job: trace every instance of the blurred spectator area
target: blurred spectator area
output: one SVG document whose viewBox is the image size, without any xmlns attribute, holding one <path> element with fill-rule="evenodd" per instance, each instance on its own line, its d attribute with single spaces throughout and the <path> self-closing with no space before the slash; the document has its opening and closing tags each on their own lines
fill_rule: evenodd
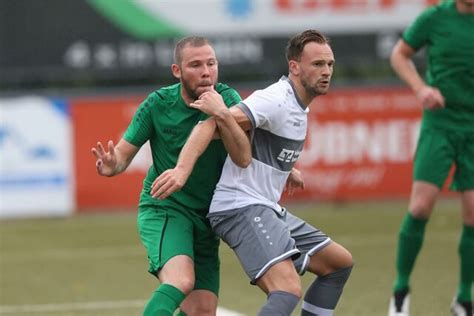
<svg viewBox="0 0 474 316">
<path fill-rule="evenodd" d="M 160 85 L 176 82 L 169 71 L 176 39 L 192 34 L 207 36 L 213 42 L 220 64 L 220 80 L 252 90 L 254 83 L 271 82 L 287 72 L 284 50 L 288 38 L 299 31 L 309 28 L 318 29 L 330 37 L 336 60 L 334 84 L 347 86 L 362 85 L 382 85 L 399 83 L 390 68 L 388 60 L 391 49 L 408 23 L 433 0 L 168 0 L 0 0 L 0 93 L 29 90 L 85 88 L 125 87 L 129 88 Z"/>
</svg>

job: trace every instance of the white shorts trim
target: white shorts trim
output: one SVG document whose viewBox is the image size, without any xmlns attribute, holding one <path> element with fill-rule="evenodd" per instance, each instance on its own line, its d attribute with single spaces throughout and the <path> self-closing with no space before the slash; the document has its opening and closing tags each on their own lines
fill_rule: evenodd
<svg viewBox="0 0 474 316">
<path fill-rule="evenodd" d="M 271 260 L 266 264 L 264 266 L 256 275 L 253 281 L 253 282 L 262 276 L 270 267 L 276 263 L 292 256 L 301 252 L 297 249 L 293 249 Z"/>
<path fill-rule="evenodd" d="M 314 255 L 315 253 L 323 248 L 329 244 L 332 240 L 328 237 L 328 238 L 319 244 L 309 250 L 305 255 L 305 257 L 302 265 L 300 271 L 297 272 L 301 275 L 303 275 L 305 272 L 309 264 L 310 256 Z"/>
</svg>

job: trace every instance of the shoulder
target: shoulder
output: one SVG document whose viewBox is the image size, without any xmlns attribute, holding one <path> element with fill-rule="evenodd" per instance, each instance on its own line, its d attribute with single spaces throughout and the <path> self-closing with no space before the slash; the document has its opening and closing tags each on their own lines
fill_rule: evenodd
<svg viewBox="0 0 474 316">
<path fill-rule="evenodd" d="M 291 87 L 289 83 L 283 80 L 274 83 L 263 89 L 257 90 L 255 91 L 242 102 L 249 107 L 254 108 L 258 108 L 270 110 L 275 108 L 274 105 L 279 104 L 285 100 L 288 95 L 288 91 L 291 91 Z"/>
<path fill-rule="evenodd" d="M 256 93 L 259 97 L 272 102 L 273 103 L 277 102 L 281 100 L 284 100 L 290 97 L 292 93 L 292 89 L 291 85 L 287 79 L 282 78 L 278 81 L 270 85 L 262 90 L 257 90 Z"/>
<path fill-rule="evenodd" d="M 242 100 L 238 92 L 234 89 L 225 84 L 221 83 L 217 83 L 215 87 L 216 91 L 222 96 L 226 105 L 231 106 L 237 104 Z"/>
<path fill-rule="evenodd" d="M 147 100 L 151 103 L 155 105 L 169 105 L 173 104 L 179 99 L 180 93 L 180 89 L 181 85 L 178 83 L 179 84 L 176 84 L 160 88 L 160 89 L 156 90 L 149 94 Z"/>
<path fill-rule="evenodd" d="M 149 111 L 154 111 L 163 109 L 173 105 L 179 100 L 180 92 L 180 84 L 175 84 L 169 86 L 163 87 L 152 92 L 145 98 L 141 104 L 140 108 Z"/>
<path fill-rule="evenodd" d="M 418 21 L 431 22 L 438 18 L 442 15 L 449 11 L 453 5 L 453 3 L 448 1 L 448 2 L 443 3 L 436 5 L 431 6 L 427 8 L 421 13 L 418 16 L 416 20 Z"/>
</svg>

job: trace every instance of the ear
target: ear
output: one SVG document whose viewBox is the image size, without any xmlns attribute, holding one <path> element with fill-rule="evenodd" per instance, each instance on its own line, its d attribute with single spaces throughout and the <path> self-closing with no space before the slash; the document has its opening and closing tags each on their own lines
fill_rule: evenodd
<svg viewBox="0 0 474 316">
<path fill-rule="evenodd" d="M 182 78 L 181 77 L 181 71 L 180 67 L 176 64 L 172 64 L 171 66 L 171 70 L 174 77 L 178 79 Z"/>
<path fill-rule="evenodd" d="M 298 76 L 299 74 L 299 66 L 298 62 L 294 60 L 290 60 L 289 63 L 289 72 L 293 75 Z"/>
</svg>

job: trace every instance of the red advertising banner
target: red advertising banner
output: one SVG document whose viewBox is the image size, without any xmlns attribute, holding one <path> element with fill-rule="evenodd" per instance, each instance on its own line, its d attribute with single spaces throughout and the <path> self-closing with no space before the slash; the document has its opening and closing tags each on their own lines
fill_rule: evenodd
<svg viewBox="0 0 474 316">
<path fill-rule="evenodd" d="M 412 160 L 418 136 L 421 116 L 421 108 L 413 94 L 409 90 L 400 88 L 359 88 L 355 89 L 335 89 L 325 96 L 318 97 L 310 109 L 308 135 L 306 143 L 297 165 L 304 175 L 306 190 L 296 192 L 292 197 L 285 197 L 285 201 L 296 200 L 358 200 L 380 198 L 408 197 L 411 186 Z M 95 159 L 89 150 L 100 140 L 104 145 L 109 139 L 115 141 L 120 139 L 142 98 L 141 96 L 124 98 L 84 98 L 72 100 L 72 116 L 74 124 L 76 187 L 77 208 L 81 211 L 97 208 L 133 208 L 137 205 L 143 179 L 151 163 L 149 147 L 145 144 L 125 173 L 112 178 L 98 177 L 95 167 Z"/>
<path fill-rule="evenodd" d="M 143 97 L 124 97 L 116 98 L 110 97 L 81 98 L 71 100 L 71 110 L 73 122 L 73 130 L 75 146 L 76 201 L 79 212 L 91 211 L 95 208 L 99 208 L 103 211 L 108 209 L 112 211 L 118 207 L 136 207 L 145 174 L 151 163 L 150 156 L 144 151 L 148 146 L 143 147 L 125 173 L 111 178 L 103 177 L 98 175 L 95 166 L 95 158 L 91 152 L 91 148 L 100 140 L 105 147 L 109 139 L 116 143 L 122 136 L 132 117 Z"/>
<path fill-rule="evenodd" d="M 421 116 L 421 108 L 413 94 L 408 89 L 380 88 L 334 90 L 326 96 L 318 97 L 310 108 L 308 135 L 304 150 L 297 164 L 304 176 L 306 189 L 296 193 L 291 199 L 357 200 L 375 198 L 407 197 L 411 187 L 412 159 L 416 146 Z"/>
</svg>

